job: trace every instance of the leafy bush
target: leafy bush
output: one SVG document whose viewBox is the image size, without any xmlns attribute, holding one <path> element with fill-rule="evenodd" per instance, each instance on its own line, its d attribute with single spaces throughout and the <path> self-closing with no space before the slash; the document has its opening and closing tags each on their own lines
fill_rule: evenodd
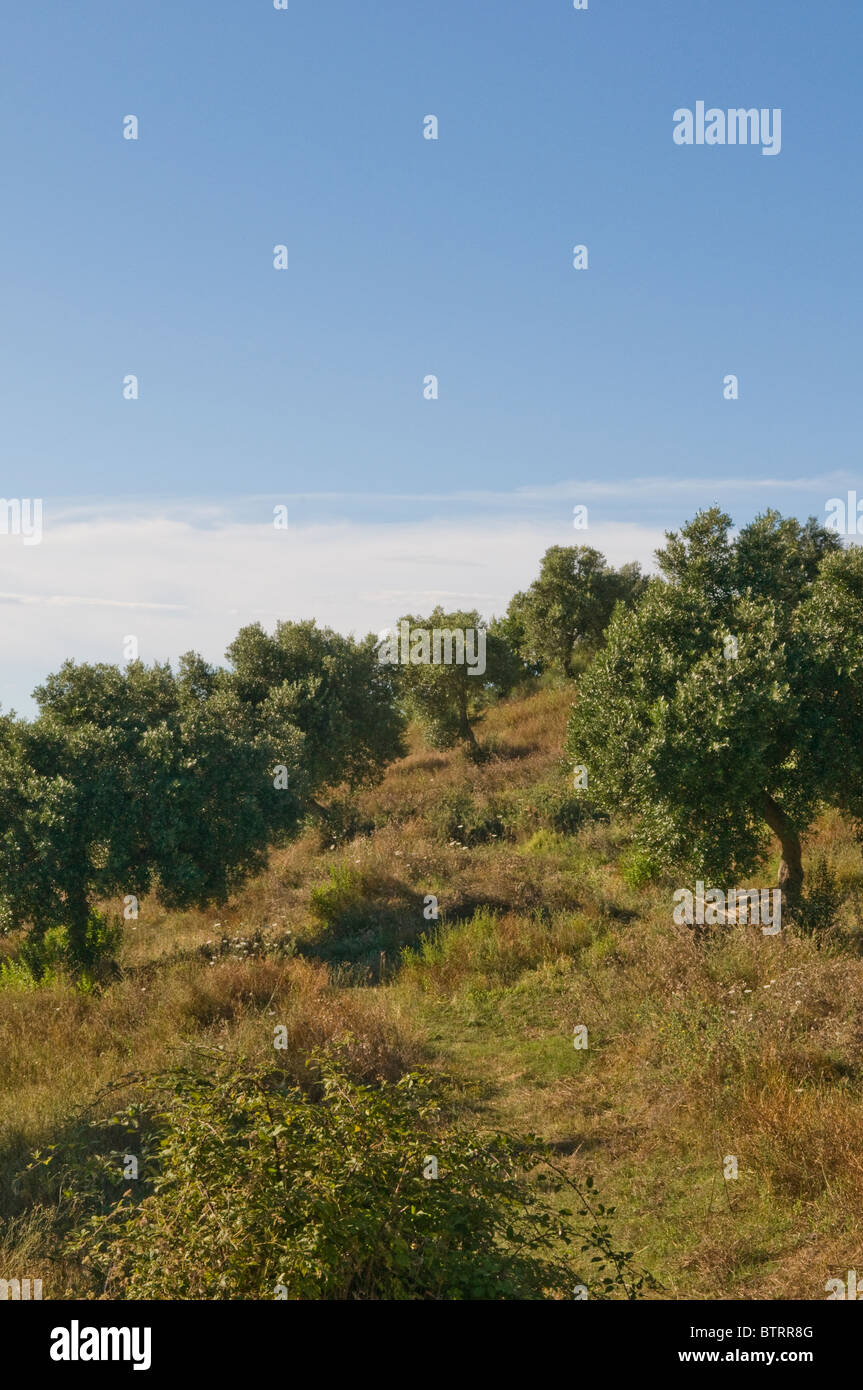
<svg viewBox="0 0 863 1390">
<path fill-rule="evenodd" d="M 77 976 L 85 989 L 97 979 L 116 972 L 115 958 L 121 942 L 123 931 L 122 919 L 115 915 L 106 915 L 93 910 L 89 914 L 82 940 L 73 950 L 68 929 L 64 926 L 52 927 L 41 933 L 33 932 L 26 938 L 14 963 L 18 975 L 29 974 L 34 984 L 51 982 L 59 972 L 66 971 Z"/>
<path fill-rule="evenodd" d="M 569 1181 L 553 1171 L 540 1141 L 473 1133 L 446 1123 L 431 1080 L 414 1073 L 377 1088 L 354 1083 L 334 1060 L 317 1056 L 309 1085 L 299 1089 L 274 1070 L 222 1063 L 214 1073 L 186 1070 L 164 1074 L 144 1086 L 149 1112 L 143 1127 L 140 1105 L 113 1117 L 124 1146 L 104 1161 L 119 1174 L 131 1131 L 145 1130 L 140 1186 L 124 1191 L 105 1213 L 103 1169 L 94 1164 L 93 1214 L 67 1236 L 67 1252 L 84 1260 L 108 1297 L 154 1299 L 445 1300 L 566 1298 L 582 1282 L 594 1297 L 637 1297 L 648 1277 L 631 1267 L 631 1252 L 615 1250 L 606 1218 L 613 1214 L 576 1189 L 580 1215 L 590 1218 L 586 1230 L 575 1230 L 569 1209 L 558 1210 L 551 1196 Z M 579 1270 L 567 1252 L 573 1245 L 592 1255 Z M 423 1175 L 431 1156 L 438 1160 L 437 1178 Z M 538 1163 L 544 1165 L 542 1182 L 528 1180 Z"/>
<path fill-rule="evenodd" d="M 423 897 L 408 885 L 373 871 L 363 872 L 342 862 L 331 866 L 328 883 L 316 886 L 310 896 L 311 912 L 324 929 L 315 934 L 313 951 L 321 959 L 337 960 L 342 966 L 359 969 L 362 977 L 368 970 L 380 972 L 383 966 L 382 953 L 399 949 L 407 942 L 416 938 L 425 923 L 422 915 Z"/>
<path fill-rule="evenodd" d="M 367 905 L 364 879 L 362 874 L 344 864 L 335 864 L 329 868 L 329 883 L 313 887 L 310 896 L 310 905 L 312 913 L 320 922 L 329 927 L 344 924 L 346 918 L 365 918 Z"/>
<path fill-rule="evenodd" d="M 541 855 L 559 853 L 567 844 L 562 837 L 546 828 L 541 828 L 533 833 L 522 847 L 523 852 L 530 854 L 537 854 Z"/>
<path fill-rule="evenodd" d="M 454 842 L 469 847 L 504 837 L 507 829 L 502 808 L 494 803 L 478 804 L 468 788 L 453 788 L 444 793 L 429 813 L 429 823 L 436 838 L 446 843 Z"/>
<path fill-rule="evenodd" d="M 822 854 L 816 857 L 805 881 L 804 890 L 796 906 L 793 916 L 794 925 L 807 934 L 820 934 L 832 930 L 837 924 L 838 913 L 843 901 L 843 892 L 826 856 Z"/>
<path fill-rule="evenodd" d="M 49 984 L 54 976 L 49 975 L 40 980 L 36 978 L 31 969 L 19 958 L 11 957 L 0 961 L 0 990 L 14 991 L 19 990 L 27 991 L 37 989 L 41 983 Z"/>
<path fill-rule="evenodd" d="M 577 792 L 554 785 L 546 785 L 534 789 L 518 804 L 517 821 L 518 827 L 523 830 L 547 829 L 560 834 L 572 835 L 588 821 L 597 819 L 599 814 L 589 801 L 584 792 Z"/>
<path fill-rule="evenodd" d="M 319 848 L 323 850 L 345 845 L 358 836 L 371 834 L 375 827 L 372 819 L 363 813 L 353 797 L 335 798 L 323 810 L 323 816 L 316 818 L 313 824 L 317 833 Z"/>
<path fill-rule="evenodd" d="M 497 796 L 481 803 L 468 788 L 458 787 L 447 790 L 432 809 L 428 818 L 434 837 L 447 843 L 454 841 L 469 847 L 499 839 L 514 839 L 520 833 L 546 829 L 557 834 L 572 835 L 586 823 L 599 819 L 608 820 L 588 799 L 585 792 L 574 792 L 555 783 Z"/>
<path fill-rule="evenodd" d="M 627 886 L 634 889 L 640 888 L 655 880 L 661 871 L 661 867 L 647 851 L 639 847 L 634 847 L 620 856 L 619 865 L 622 879 Z"/>
</svg>

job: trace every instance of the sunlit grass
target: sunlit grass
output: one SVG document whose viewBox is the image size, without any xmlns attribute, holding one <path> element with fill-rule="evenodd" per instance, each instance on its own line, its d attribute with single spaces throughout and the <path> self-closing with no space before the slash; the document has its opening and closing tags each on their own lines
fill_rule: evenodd
<svg viewBox="0 0 863 1390">
<path fill-rule="evenodd" d="M 87 1292 L 86 1278 L 57 1251 L 48 1209 L 22 1192 L 15 1179 L 31 1152 L 79 1123 L 103 1087 L 131 1073 L 154 1073 L 204 1045 L 263 1061 L 272 1056 L 274 1026 L 287 1028 L 288 1062 L 301 1076 L 308 1053 L 328 1041 L 342 1043 L 357 1075 L 392 1078 L 421 1061 L 455 1078 L 461 1104 L 485 1124 L 544 1134 L 574 1176 L 594 1173 L 605 1200 L 616 1204 L 623 1238 L 665 1286 L 663 1296 L 683 1298 L 819 1298 L 831 1273 L 863 1265 L 863 964 L 859 949 L 863 876 L 859 843 L 839 816 L 826 814 L 806 843 L 806 855 L 825 853 L 843 890 L 842 936 L 826 942 L 786 930 L 776 939 L 742 926 L 701 941 L 672 921 L 669 888 L 642 880 L 631 861 L 628 827 L 591 821 L 573 836 L 537 822 L 545 802 L 531 810 L 531 789 L 567 786 L 559 755 L 571 692 L 549 690 L 488 711 L 479 734 L 496 752 L 479 766 L 456 752 L 428 752 L 414 736 L 410 752 L 360 804 L 375 829 L 331 850 L 314 830 L 272 854 L 268 870 L 217 911 L 168 913 L 144 899 L 137 922 L 125 923 L 119 977 L 86 994 L 61 975 L 37 989 L 11 965 L 0 983 L 0 1249 L 5 1265 Z M 441 836 L 441 798 L 465 790 L 480 826 L 489 807 L 510 807 L 506 832 L 469 846 Z M 14 962 L 17 937 L 0 942 L 1 958 Z M 587 1027 L 589 1048 L 574 1048 L 573 1029 Z M 423 915 L 428 894 L 438 900 L 437 920 Z M 737 1159 L 738 1178 L 723 1176 L 727 1156 Z"/>
</svg>

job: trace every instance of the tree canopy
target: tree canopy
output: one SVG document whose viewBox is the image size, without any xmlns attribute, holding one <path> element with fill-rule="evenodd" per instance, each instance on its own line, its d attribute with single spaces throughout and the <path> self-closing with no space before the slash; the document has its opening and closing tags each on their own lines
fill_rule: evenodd
<svg viewBox="0 0 863 1390">
<path fill-rule="evenodd" d="M 29 923 L 38 934 L 54 924 L 66 926 L 72 955 L 81 960 L 93 901 L 119 895 L 139 897 L 154 889 L 165 906 L 181 907 L 223 901 L 233 886 L 262 865 L 275 824 L 285 831 L 299 823 L 303 795 L 302 739 L 295 730 L 271 728 L 266 735 L 253 728 L 236 694 L 224 688 L 198 657 L 184 657 L 176 676 L 168 666 L 66 665 L 35 692 L 40 714 L 31 724 L 5 718 L 2 739 L 3 835 L 0 841 L 0 877 L 6 920 L 14 924 Z M 277 761 L 292 769 L 286 790 L 277 792 L 271 770 Z"/>
<path fill-rule="evenodd" d="M 232 669 L 221 677 L 228 689 L 234 691 L 259 731 L 286 726 L 302 734 L 305 777 L 311 796 L 343 782 L 354 788 L 379 780 L 386 764 L 403 754 L 404 719 L 396 704 L 397 676 L 392 667 L 378 661 L 377 639 L 371 634 L 359 641 L 320 627 L 312 621 L 278 623 L 272 636 L 257 623 L 242 628 L 226 653 Z"/>
<path fill-rule="evenodd" d="M 771 830 L 782 845 L 779 880 L 793 906 L 803 880 L 800 837 L 824 801 L 859 814 L 863 808 L 860 741 L 856 723 L 863 698 L 863 552 L 855 547 L 843 550 L 838 537 L 811 518 L 805 525 L 770 510 L 730 538 L 731 519 L 715 508 L 698 514 L 656 554 L 663 576 L 652 580 L 633 610 L 617 609 L 608 630 L 606 643 L 583 678 L 569 724 L 566 747 L 572 762 L 587 767 L 591 797 L 607 808 L 634 814 L 637 842 L 657 865 L 695 869 L 714 884 L 753 870 L 765 855 Z"/>
<path fill-rule="evenodd" d="M 295 831 L 317 792 L 344 780 L 353 786 L 381 775 L 386 762 L 401 752 L 402 717 L 394 706 L 391 676 L 377 662 L 373 637 L 359 643 L 307 624 L 281 623 L 272 638 L 257 626 L 243 629 L 229 650 L 232 669 L 214 669 L 192 652 L 182 658 L 175 674 L 168 665 L 118 667 L 67 663 L 35 692 L 39 715 L 29 723 L 7 715 L 0 720 L 0 911 L 5 925 L 29 925 L 37 935 L 56 924 L 66 927 L 72 958 L 82 964 L 93 906 L 99 899 L 153 893 L 168 907 L 204 906 L 225 900 L 232 889 L 265 864 L 267 849 Z"/>
<path fill-rule="evenodd" d="M 538 577 L 527 590 L 513 595 L 505 622 L 505 631 L 530 671 L 553 670 L 569 678 L 573 675 L 579 651 L 592 652 L 599 645 L 617 602 L 632 603 L 642 591 L 645 583 L 637 563 L 626 564 L 619 570 L 614 570 L 598 550 L 587 546 L 554 546 L 545 552 Z"/>
<path fill-rule="evenodd" d="M 480 752 L 473 726 L 491 700 L 509 691 L 523 673 L 523 668 L 507 642 L 492 626 L 487 625 L 476 610 L 445 613 L 439 605 L 428 617 L 407 616 L 401 619 L 392 641 L 404 647 L 399 635 L 404 631 L 415 636 L 407 642 L 407 652 L 401 651 L 399 664 L 388 667 L 399 672 L 401 695 L 406 712 L 421 724 L 433 747 L 450 747 L 463 741 L 475 755 Z M 461 660 L 455 659 L 458 654 L 458 633 L 465 645 Z M 387 659 L 386 644 L 379 644 L 379 656 Z M 434 649 L 435 633 L 439 635 L 439 660 Z M 427 644 L 423 634 L 430 634 Z"/>
</svg>

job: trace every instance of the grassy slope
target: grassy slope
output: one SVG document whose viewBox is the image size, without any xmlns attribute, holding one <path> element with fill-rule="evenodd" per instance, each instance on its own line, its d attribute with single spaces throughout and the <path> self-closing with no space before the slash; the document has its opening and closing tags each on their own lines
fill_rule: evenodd
<svg viewBox="0 0 863 1390">
<path fill-rule="evenodd" d="M 133 1071 L 154 1071 L 200 1043 L 261 1058 L 272 1055 L 273 1024 L 286 1022 L 298 1075 L 310 1048 L 345 1037 L 359 1073 L 394 1076 L 417 1062 L 443 1070 L 461 1083 L 462 1102 L 490 1125 L 537 1132 L 551 1140 L 574 1175 L 594 1174 L 603 1199 L 618 1206 L 617 1231 L 673 1298 L 820 1298 L 826 1278 L 863 1265 L 863 1166 L 857 1152 L 863 1127 L 863 966 L 857 898 L 863 881 L 858 848 L 840 821 L 825 817 L 806 849 L 828 849 L 847 892 L 847 938 L 840 952 L 784 930 L 776 939 L 741 926 L 702 946 L 671 920 L 669 885 L 629 888 L 620 873 L 627 846 L 625 827 L 593 824 L 569 838 L 535 826 L 526 810 L 514 838 L 499 835 L 469 848 L 446 837 L 439 807 L 448 794 L 470 787 L 475 804 L 529 802 L 538 785 L 560 783 L 560 753 L 570 694 L 548 690 L 490 712 L 481 735 L 496 754 L 478 769 L 458 753 L 431 753 L 419 744 L 361 804 L 375 829 L 340 848 L 323 847 L 313 833 L 273 856 L 269 870 L 219 913 L 167 914 L 145 901 L 138 924 L 128 924 L 122 955 L 123 977 L 100 993 L 82 995 L 61 981 L 37 991 L 0 990 L 0 1215 L 6 1218 L 4 1267 L 46 1277 L 46 1293 L 87 1289 L 85 1274 L 56 1260 L 45 1217 L 14 1189 L 13 1177 L 34 1147 L 57 1141 L 103 1084 Z M 424 894 L 437 895 L 442 913 L 436 930 L 422 918 Z M 200 949 L 224 936 L 235 939 L 222 955 L 206 957 Z M 302 958 L 280 956 L 274 944 L 298 940 Z M 590 1030 L 587 1051 L 572 1047 L 574 1025 Z M 724 1156 L 738 1158 L 739 1179 L 723 1179 Z"/>
</svg>

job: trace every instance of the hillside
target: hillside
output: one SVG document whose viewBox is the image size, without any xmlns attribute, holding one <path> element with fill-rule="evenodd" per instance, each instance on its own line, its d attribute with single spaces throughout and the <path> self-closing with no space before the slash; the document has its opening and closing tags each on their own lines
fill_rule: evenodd
<svg viewBox="0 0 863 1390">
<path fill-rule="evenodd" d="M 344 805 L 339 836 L 311 828 L 219 913 L 171 913 L 143 900 L 138 921 L 125 923 L 117 977 L 82 991 L 60 974 L 36 989 L 17 965 L 6 965 L 0 990 L 0 1206 L 3 1265 L 43 1278 L 47 1296 L 99 1296 L 100 1286 L 85 1263 L 60 1250 L 57 1220 L 65 1198 L 49 1176 L 20 1178 L 34 1151 L 73 1145 L 92 1118 L 111 1113 L 103 1088 L 133 1073 L 153 1074 L 207 1049 L 264 1063 L 273 1056 L 273 1026 L 286 1026 L 285 1062 L 300 1080 L 313 1050 L 336 1042 L 354 1075 L 373 1082 L 420 1068 L 445 1076 L 451 1107 L 480 1128 L 539 1134 L 554 1146 L 562 1171 L 581 1182 L 591 1174 L 604 1202 L 613 1204 L 615 1233 L 661 1286 L 645 1296 L 665 1298 L 820 1298 L 827 1278 L 860 1264 L 863 1172 L 855 1147 L 863 1122 L 863 983 L 860 848 L 836 815 L 822 817 L 805 853 L 827 855 L 844 897 L 837 930 L 822 936 L 785 930 L 775 939 L 746 926 L 699 938 L 672 922 L 670 884 L 645 882 L 624 825 L 583 815 L 560 763 L 571 689 L 547 689 L 489 710 L 478 731 L 489 757 L 477 766 L 459 752 L 431 752 L 414 733 L 410 751 L 353 810 Z M 0 945 L 9 962 L 21 944 L 12 933 Z M 588 1028 L 588 1048 L 572 1046 L 577 1025 Z M 423 916 L 428 896 L 438 899 L 439 920 Z M 737 1158 L 738 1178 L 725 1179 L 727 1155 Z M 773 882 L 772 862 L 760 882 Z"/>
</svg>

